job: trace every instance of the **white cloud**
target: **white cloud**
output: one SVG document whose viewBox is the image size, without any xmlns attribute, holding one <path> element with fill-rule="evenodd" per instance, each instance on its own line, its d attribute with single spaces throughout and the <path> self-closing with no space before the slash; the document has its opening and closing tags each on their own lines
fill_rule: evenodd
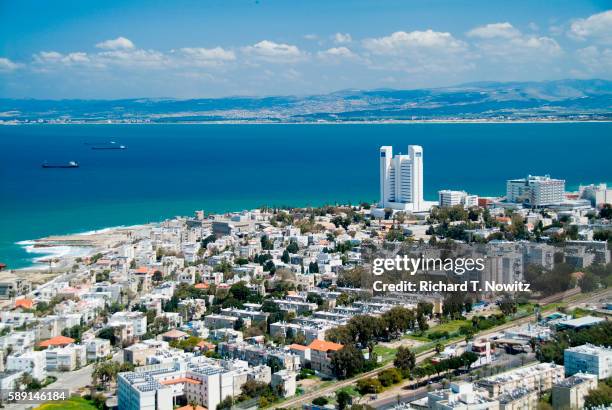
<svg viewBox="0 0 612 410">
<path fill-rule="evenodd" d="M 251 46 L 244 47 L 243 52 L 249 55 L 271 62 L 293 62 L 303 58 L 305 55 L 297 46 L 275 42 L 267 40 L 263 40 Z"/>
<path fill-rule="evenodd" d="M 352 38 L 350 34 L 348 33 L 339 33 L 339 32 L 334 35 L 334 42 L 337 44 L 344 44 L 352 42 Z"/>
<path fill-rule="evenodd" d="M 601 49 L 596 46 L 590 46 L 580 49 L 576 52 L 578 59 L 587 69 L 588 73 L 608 74 L 612 68 L 612 49 L 607 48 Z"/>
<path fill-rule="evenodd" d="M 64 54 L 54 51 L 42 51 L 34 55 L 34 61 L 39 64 L 47 66 L 50 64 L 77 65 L 78 64 L 87 64 L 91 62 L 91 60 L 87 54 L 83 52 L 75 52 Z"/>
<path fill-rule="evenodd" d="M 220 47 L 210 48 L 192 48 L 180 48 L 179 53 L 187 60 L 186 63 L 194 63 L 198 65 L 217 65 L 236 60 L 236 56 L 234 52 L 230 50 L 226 50 Z"/>
<path fill-rule="evenodd" d="M 86 63 L 90 61 L 90 60 L 87 54 L 83 52 L 73 52 L 75 53 L 70 53 L 65 56 L 64 58 L 67 63 Z"/>
<path fill-rule="evenodd" d="M 61 53 L 53 51 L 41 51 L 34 56 L 35 60 L 42 62 L 55 62 L 60 61 L 64 57 Z"/>
<path fill-rule="evenodd" d="M 128 39 L 124 37 L 120 36 L 115 39 L 110 39 L 96 44 L 96 47 L 101 49 L 108 50 L 127 50 L 135 48 L 133 42 Z"/>
<path fill-rule="evenodd" d="M 409 32 L 399 31 L 385 37 L 365 39 L 362 43 L 366 49 L 375 54 L 399 55 L 409 51 L 437 50 L 449 52 L 454 52 L 463 50 L 467 47 L 465 43 L 456 39 L 448 32 L 437 32 L 430 29 L 426 31 L 415 31 Z"/>
<path fill-rule="evenodd" d="M 19 68 L 20 65 L 14 62 L 7 58 L 0 58 L 0 71 L 12 71 L 18 68 Z"/>
<path fill-rule="evenodd" d="M 583 40 L 590 38 L 597 40 L 603 43 L 612 43 L 612 9 L 604 12 L 592 15 L 585 19 L 578 19 L 571 24 L 569 33 L 571 37 Z"/>
<path fill-rule="evenodd" d="M 235 53 L 230 50 L 226 50 L 220 47 L 210 48 L 211 49 L 203 48 L 181 48 L 180 51 L 186 55 L 196 58 L 201 59 L 218 60 L 231 61 L 236 59 Z"/>
<path fill-rule="evenodd" d="M 343 46 L 339 47 L 333 47 L 323 51 L 318 51 L 317 55 L 322 58 L 354 58 L 358 56 L 355 53 L 346 47 Z"/>
<path fill-rule="evenodd" d="M 162 52 L 154 50 L 134 49 L 136 50 L 117 50 L 101 52 L 96 55 L 96 60 L 100 62 L 101 64 L 111 66 L 132 67 L 159 68 L 171 65 L 170 59 Z"/>
<path fill-rule="evenodd" d="M 548 58 L 557 57 L 564 53 L 555 39 L 546 36 L 528 35 L 522 33 L 508 22 L 501 23 L 492 23 L 477 27 L 471 30 L 467 33 L 468 37 L 476 39 L 474 45 L 479 52 L 483 57 L 514 62 L 521 62 L 527 59 L 535 60 L 541 62 Z"/>
<path fill-rule="evenodd" d="M 485 39 L 496 38 L 512 38 L 520 36 L 520 31 L 515 28 L 508 22 L 504 22 L 502 23 L 493 23 L 482 26 L 477 27 L 471 30 L 467 33 L 468 37 L 472 37 Z"/>
<path fill-rule="evenodd" d="M 318 35 L 314 34 L 307 34 L 303 36 L 303 38 L 310 41 L 314 41 L 319 39 Z"/>
<path fill-rule="evenodd" d="M 468 46 L 466 43 L 453 37 L 450 33 L 428 30 L 426 31 L 415 31 L 409 32 L 399 31 L 383 37 L 366 39 L 362 41 L 363 46 L 366 51 L 362 56 L 364 61 L 369 68 L 390 71 L 402 71 L 413 74 L 423 74 L 435 72 L 455 73 L 473 68 Z"/>
</svg>

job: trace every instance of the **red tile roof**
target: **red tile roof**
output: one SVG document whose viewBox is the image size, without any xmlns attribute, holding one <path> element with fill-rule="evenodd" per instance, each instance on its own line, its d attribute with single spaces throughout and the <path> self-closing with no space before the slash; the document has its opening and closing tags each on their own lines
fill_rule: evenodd
<svg viewBox="0 0 612 410">
<path fill-rule="evenodd" d="M 198 384 L 202 384 L 202 382 L 191 378 L 183 377 L 182 378 L 172 379 L 161 381 L 160 383 L 164 385 L 169 385 L 181 383 Z"/>
<path fill-rule="evenodd" d="M 63 336 L 57 336 L 50 339 L 40 342 L 39 345 L 40 347 L 61 346 L 65 346 L 71 344 L 75 342 L 75 339 Z"/>
<path fill-rule="evenodd" d="M 332 351 L 336 351 L 342 349 L 344 346 L 341 344 L 336 343 L 317 339 L 314 339 L 308 347 L 312 350 L 322 351 L 326 352 L 332 350 Z"/>
<path fill-rule="evenodd" d="M 33 306 L 33 301 L 32 299 L 22 298 L 23 299 L 19 299 L 15 300 L 15 308 L 20 307 L 28 309 L 31 309 Z"/>
<path fill-rule="evenodd" d="M 162 337 L 171 338 L 180 338 L 184 337 L 189 336 L 188 334 L 184 332 L 177 329 L 174 329 L 166 332 L 161 335 Z"/>
</svg>

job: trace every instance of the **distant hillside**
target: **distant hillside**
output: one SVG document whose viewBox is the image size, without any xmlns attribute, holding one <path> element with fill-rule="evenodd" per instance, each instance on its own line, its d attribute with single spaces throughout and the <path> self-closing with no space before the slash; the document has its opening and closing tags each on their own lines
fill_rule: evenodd
<svg viewBox="0 0 612 410">
<path fill-rule="evenodd" d="M 301 122 L 330 121 L 424 120 L 516 120 L 537 119 L 612 120 L 612 81 L 602 80 L 561 80 L 544 82 L 482 82 L 442 88 L 407 90 L 380 89 L 374 90 L 345 90 L 323 95 L 316 95 L 304 97 L 284 96 L 258 98 L 252 97 L 233 97 L 213 99 L 192 99 L 188 100 L 166 99 L 83 100 L 54 100 L 0 99 L 0 120 L 21 122 L 30 121 L 57 122 L 189 122 L 238 121 Z"/>
</svg>

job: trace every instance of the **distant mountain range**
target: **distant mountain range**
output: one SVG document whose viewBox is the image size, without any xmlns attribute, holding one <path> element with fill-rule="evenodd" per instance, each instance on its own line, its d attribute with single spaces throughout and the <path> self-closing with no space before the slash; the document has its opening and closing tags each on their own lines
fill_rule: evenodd
<svg viewBox="0 0 612 410">
<path fill-rule="evenodd" d="M 0 121 L 12 123 L 33 122 L 157 122 L 162 123 L 191 122 L 221 122 L 225 121 L 246 122 L 318 122 L 436 120 L 612 120 L 612 81 L 595 80 L 565 80 L 541 82 L 486 82 L 472 83 L 451 87 L 408 90 L 381 89 L 371 90 L 345 90 L 323 95 L 260 97 L 233 97 L 210 99 L 188 99 L 56 100 L 0 99 Z"/>
</svg>

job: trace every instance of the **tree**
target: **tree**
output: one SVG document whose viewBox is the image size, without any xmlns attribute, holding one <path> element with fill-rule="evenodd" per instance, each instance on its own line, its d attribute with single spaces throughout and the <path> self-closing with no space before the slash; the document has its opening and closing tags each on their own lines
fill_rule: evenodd
<svg viewBox="0 0 612 410">
<path fill-rule="evenodd" d="M 290 242 L 286 249 L 289 253 L 294 254 L 295 254 L 299 251 L 299 247 L 296 241 L 291 241 Z"/>
<path fill-rule="evenodd" d="M 336 400 L 338 405 L 338 409 L 341 410 L 345 410 L 350 402 L 351 402 L 351 397 L 349 393 L 348 393 L 344 390 L 340 390 L 336 392 Z"/>
<path fill-rule="evenodd" d="M 115 380 L 120 368 L 118 363 L 114 361 L 107 361 L 105 362 L 100 362 L 95 364 L 94 369 L 92 373 L 92 379 L 94 384 L 99 385 L 104 388 L 108 387 L 111 381 Z"/>
<path fill-rule="evenodd" d="M 246 286 L 245 282 L 241 281 L 241 282 L 236 283 L 230 287 L 229 292 L 230 295 L 234 298 L 238 300 L 243 302 L 247 301 L 247 300 L 251 293 L 250 289 Z"/>
<path fill-rule="evenodd" d="M 612 205 L 610 204 L 604 204 L 599 213 L 600 218 L 605 219 L 612 219 Z"/>
<path fill-rule="evenodd" d="M 582 292 L 586 293 L 594 291 L 599 288 L 599 281 L 600 283 L 599 277 L 594 274 L 590 272 L 585 272 L 579 282 L 580 287 Z"/>
<path fill-rule="evenodd" d="M 516 302 L 513 298 L 507 295 L 499 302 L 499 305 L 500 309 L 505 316 L 508 316 L 512 314 L 516 313 L 517 309 Z"/>
<path fill-rule="evenodd" d="M 383 389 L 383 387 L 379 380 L 375 378 L 365 378 L 357 381 L 357 389 L 362 395 L 367 394 L 373 394 L 381 392 Z"/>
<path fill-rule="evenodd" d="M 281 259 L 282 262 L 286 264 L 288 264 L 290 260 L 290 256 L 288 251 L 289 250 L 285 249 L 282 254 Z"/>
<path fill-rule="evenodd" d="M 161 282 L 163 279 L 163 274 L 161 271 L 157 270 L 155 271 L 154 272 L 152 278 L 153 281 L 157 283 Z"/>
<path fill-rule="evenodd" d="M 604 408 L 609 408 L 608 406 L 612 405 L 612 388 L 609 384 L 611 383 L 609 378 L 603 382 L 600 381 L 598 388 L 593 390 L 590 390 L 588 395 L 585 399 L 584 408 L 593 408 L 597 407 Z"/>
<path fill-rule="evenodd" d="M 397 351 L 394 361 L 394 366 L 399 369 L 405 374 L 413 370 L 416 364 L 416 356 L 408 347 L 400 346 Z"/>
<path fill-rule="evenodd" d="M 329 402 L 330 401 L 326 398 L 322 396 L 316 397 L 318 398 L 313 399 L 312 404 L 316 405 L 317 406 L 324 406 L 328 404 Z"/>
<path fill-rule="evenodd" d="M 331 365 L 335 376 L 339 378 L 348 378 L 362 372 L 365 364 L 365 360 L 360 349 L 351 344 L 347 344 L 341 349 L 333 353 L 331 359 Z"/>
<path fill-rule="evenodd" d="M 417 314 L 431 317 L 433 313 L 433 304 L 429 302 L 421 301 L 417 303 Z"/>
<path fill-rule="evenodd" d="M 115 335 L 114 329 L 111 327 L 108 327 L 104 328 L 99 332 L 97 336 L 100 338 L 109 340 L 111 344 L 111 345 L 115 346 L 117 342 L 117 339 Z"/>
<path fill-rule="evenodd" d="M 224 399 L 217 405 L 216 410 L 230 410 L 232 407 L 234 403 L 232 396 L 228 396 Z"/>
<path fill-rule="evenodd" d="M 380 372 L 377 377 L 382 386 L 387 387 L 400 382 L 402 380 L 402 376 L 398 370 L 394 368 L 386 369 Z"/>
<path fill-rule="evenodd" d="M 416 319 L 417 319 L 417 323 L 420 331 L 424 331 L 428 330 L 429 326 L 426 319 L 423 315 L 419 315 Z"/>
<path fill-rule="evenodd" d="M 444 349 L 444 347 L 441 342 L 440 344 L 439 341 L 435 346 L 435 350 L 438 354 L 442 352 Z"/>
<path fill-rule="evenodd" d="M 269 239 L 267 235 L 265 235 L 261 237 L 261 245 L 263 250 L 271 250 L 274 248 L 273 244 Z"/>
<path fill-rule="evenodd" d="M 273 260 L 270 260 L 266 261 L 263 267 L 263 270 L 270 273 L 272 276 L 276 271 L 276 267 L 272 261 Z"/>
</svg>

